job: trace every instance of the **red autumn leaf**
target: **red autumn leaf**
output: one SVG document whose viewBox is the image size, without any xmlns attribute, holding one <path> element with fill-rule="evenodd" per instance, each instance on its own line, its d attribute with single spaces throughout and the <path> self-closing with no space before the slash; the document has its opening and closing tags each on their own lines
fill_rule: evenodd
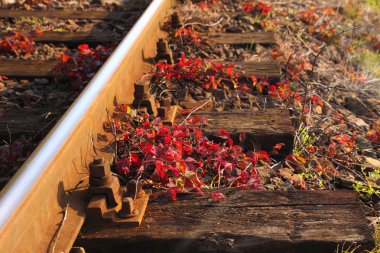
<svg viewBox="0 0 380 253">
<path fill-rule="evenodd" d="M 229 67 L 226 69 L 226 71 L 227 75 L 232 76 L 233 74 L 233 68 Z"/>
<path fill-rule="evenodd" d="M 328 150 L 328 155 L 331 157 L 335 155 L 336 153 L 336 145 L 332 143 L 330 145 L 329 143 Z"/>
<path fill-rule="evenodd" d="M 216 201 L 223 199 L 226 199 L 226 196 L 222 193 L 216 192 L 212 192 L 211 195 L 213 200 Z"/>
<path fill-rule="evenodd" d="M 44 36 L 43 35 L 43 33 L 41 29 L 38 28 L 32 31 L 32 35 L 40 37 Z"/>
<path fill-rule="evenodd" d="M 269 88 L 269 92 L 271 93 L 275 93 L 277 89 L 278 88 L 274 85 L 270 85 Z"/>
<path fill-rule="evenodd" d="M 256 151 L 256 154 L 259 159 L 262 159 L 267 161 L 270 162 L 270 160 L 268 152 L 267 152 L 263 150 L 259 150 L 261 151 Z"/>
<path fill-rule="evenodd" d="M 196 5 L 202 10 L 205 11 L 207 8 L 207 4 L 204 2 L 200 2 Z"/>
<path fill-rule="evenodd" d="M 173 201 L 177 200 L 177 192 L 175 188 L 173 187 L 174 188 L 169 188 L 166 192 L 165 194 L 167 198 Z"/>
<path fill-rule="evenodd" d="M 225 140 L 229 139 L 230 133 L 227 131 L 221 128 L 219 129 L 219 133 L 215 134 L 216 137 L 218 137 L 222 139 L 227 139 Z"/>
<path fill-rule="evenodd" d="M 86 51 L 90 50 L 89 45 L 87 44 L 82 44 L 78 46 L 78 49 L 81 51 Z"/>
<path fill-rule="evenodd" d="M 323 167 L 319 165 L 318 164 L 315 168 L 316 171 L 321 173 L 322 172 L 324 171 Z"/>
<path fill-rule="evenodd" d="M 156 137 L 156 133 L 154 129 L 151 130 L 146 133 L 146 135 L 148 139 L 152 139 Z"/>
<path fill-rule="evenodd" d="M 337 141 L 341 144 L 345 145 L 345 144 L 349 145 L 353 144 L 353 142 L 352 138 L 348 137 L 350 136 L 344 135 L 335 135 L 337 136 L 333 136 L 332 139 Z"/>
<path fill-rule="evenodd" d="M 57 56 L 57 60 L 62 62 L 64 63 L 68 62 L 71 57 L 69 55 L 63 54 L 58 54 Z"/>
<path fill-rule="evenodd" d="M 277 150 L 281 150 L 284 145 L 285 147 L 285 144 L 283 143 L 278 143 L 280 144 L 276 144 L 273 148 Z"/>
<path fill-rule="evenodd" d="M 225 135 L 229 136 L 230 134 L 231 133 L 227 131 L 222 128 L 220 128 L 219 131 L 219 133 Z"/>
</svg>

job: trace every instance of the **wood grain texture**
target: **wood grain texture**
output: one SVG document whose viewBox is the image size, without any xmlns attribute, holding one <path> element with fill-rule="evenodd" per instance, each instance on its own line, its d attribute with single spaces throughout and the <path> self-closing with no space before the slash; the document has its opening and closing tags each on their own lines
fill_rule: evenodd
<svg viewBox="0 0 380 253">
<path fill-rule="evenodd" d="M 7 110 L 4 114 L 0 115 L 0 140 L 8 139 L 10 134 L 14 138 L 24 133 L 32 136 L 43 130 L 50 125 L 51 119 L 45 119 L 42 115 L 47 112 L 46 110 L 36 109 L 29 109 L 23 108 L 25 109 L 19 109 Z"/>
<path fill-rule="evenodd" d="M 75 46 L 79 44 L 86 43 L 86 44 L 95 45 L 109 43 L 118 40 L 120 36 L 114 33 L 110 32 L 96 32 L 92 31 L 78 32 L 64 32 L 46 31 L 40 36 L 32 35 L 33 41 L 37 43 L 64 43 L 68 46 Z M 4 33 L 0 33 L 0 38 L 8 34 L 6 33 L 2 32 Z M 24 34 L 28 34 L 28 31 L 20 31 Z"/>
<path fill-rule="evenodd" d="M 173 202 L 162 202 L 158 199 L 154 199 L 149 203 L 143 223 L 141 227 L 130 229 L 120 227 L 94 230 L 82 229 L 82 236 L 77 240 L 77 244 L 85 247 L 87 253 L 95 252 L 99 253 L 108 252 L 137 252 L 274 252 L 335 252 L 337 245 L 346 242 L 346 246 L 355 241 L 363 246 L 361 250 L 371 247 L 374 242 L 370 231 L 367 225 L 356 193 L 344 191 L 250 191 L 235 189 L 222 190 L 227 197 L 226 201 L 212 201 L 209 194 L 199 198 L 180 200 Z"/>
<path fill-rule="evenodd" d="M 279 66 L 277 62 L 231 62 L 236 66 L 241 66 L 245 72 L 245 73 L 249 75 L 253 75 L 259 77 L 259 78 L 268 77 L 269 80 L 275 79 L 277 80 L 279 79 L 281 75 Z"/>
<path fill-rule="evenodd" d="M 239 136 L 242 132 L 246 134 L 245 146 L 249 149 L 253 147 L 266 150 L 270 152 L 275 144 L 282 143 L 286 144 L 283 149 L 284 150 L 288 151 L 292 149 L 293 143 L 294 129 L 291 122 L 289 111 L 285 109 L 269 108 L 268 109 L 257 111 L 244 110 L 219 112 L 203 112 L 195 113 L 194 115 L 205 117 L 208 119 L 208 125 L 203 128 L 204 133 L 212 139 L 218 140 L 212 137 L 222 128 L 231 133 L 231 137 L 234 141 L 234 143 L 239 143 Z"/>
<path fill-rule="evenodd" d="M 10 77 L 50 77 L 54 75 L 54 70 L 58 63 L 57 61 L 53 60 L 44 61 L 42 60 L 16 60 L 0 59 L 0 75 L 4 75 Z"/>
<path fill-rule="evenodd" d="M 42 10 L 34 10 L 30 11 L 24 10 L 16 10 L 0 9 L 0 18 L 10 18 L 33 17 L 40 18 L 63 19 L 78 19 L 101 20 L 111 20 L 115 21 L 120 20 L 127 19 L 134 15 L 138 13 L 137 11 L 115 11 L 113 12 L 109 11 L 87 10 L 50 10 L 46 11 Z"/>
<path fill-rule="evenodd" d="M 276 44 L 276 40 L 275 33 L 271 32 L 248 32 L 246 33 L 224 33 L 210 34 L 209 36 L 211 41 L 218 44 L 222 44 L 243 45 L 266 44 Z"/>
</svg>

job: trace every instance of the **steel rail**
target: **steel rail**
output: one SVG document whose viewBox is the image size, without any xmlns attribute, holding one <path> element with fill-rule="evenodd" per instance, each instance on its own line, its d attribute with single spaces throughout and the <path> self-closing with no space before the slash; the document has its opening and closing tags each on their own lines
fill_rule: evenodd
<svg viewBox="0 0 380 253">
<path fill-rule="evenodd" d="M 37 179 L 45 173 L 45 168 L 49 165 L 58 154 L 57 153 L 63 146 L 66 140 L 78 125 L 82 117 L 94 101 L 110 79 L 125 56 L 133 46 L 149 21 L 164 2 L 169 0 L 153 0 L 144 13 L 116 49 L 76 100 L 29 158 L 11 180 L 0 193 L 0 230 L 10 221 L 9 219 L 14 212 L 18 209 L 20 204 L 33 185 L 37 184 Z"/>
</svg>

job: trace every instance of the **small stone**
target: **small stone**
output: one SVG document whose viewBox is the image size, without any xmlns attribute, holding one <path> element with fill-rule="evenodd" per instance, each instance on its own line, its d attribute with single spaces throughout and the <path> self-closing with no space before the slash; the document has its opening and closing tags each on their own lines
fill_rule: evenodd
<svg viewBox="0 0 380 253">
<path fill-rule="evenodd" d="M 372 142 L 370 142 L 365 138 L 359 136 L 359 137 L 356 138 L 356 143 L 359 147 L 361 149 L 369 149 L 373 147 L 371 143 Z"/>
<path fill-rule="evenodd" d="M 91 8 L 89 7 L 91 6 L 89 2 L 85 1 L 87 2 L 84 2 L 82 3 L 83 7 L 87 8 Z"/>
<path fill-rule="evenodd" d="M 264 47 L 258 44 L 255 44 L 255 52 L 258 54 L 260 54 L 268 50 Z"/>
<path fill-rule="evenodd" d="M 276 186 L 272 184 L 265 184 L 264 187 L 269 190 L 275 190 L 276 188 Z"/>
<path fill-rule="evenodd" d="M 6 89 L 5 85 L 3 84 L 5 83 L 0 82 L 0 92 L 3 91 L 7 90 Z"/>
<path fill-rule="evenodd" d="M 54 7 L 58 9 L 62 9 L 63 7 L 61 2 L 59 1 L 54 1 Z"/>
<path fill-rule="evenodd" d="M 65 92 L 53 91 L 55 92 L 51 92 L 47 97 L 48 100 L 58 100 L 56 99 L 60 98 L 66 99 L 68 97 L 69 93 Z"/>
<path fill-rule="evenodd" d="M 194 95 L 198 97 L 203 95 L 203 89 L 200 87 L 198 86 L 195 88 Z"/>
<path fill-rule="evenodd" d="M 360 100 L 356 98 L 350 97 L 346 97 L 345 99 L 345 103 L 344 107 L 348 109 L 357 115 L 376 116 L 377 116 L 370 107 Z"/>
<path fill-rule="evenodd" d="M 243 54 L 244 53 L 244 49 L 243 48 L 240 48 L 236 49 L 236 54 L 239 56 Z"/>
<path fill-rule="evenodd" d="M 20 85 L 25 86 L 29 84 L 29 81 L 27 80 L 20 80 Z"/>
<path fill-rule="evenodd" d="M 29 89 L 25 91 L 21 94 L 25 97 L 27 97 L 31 99 L 32 100 L 36 100 L 40 99 L 40 96 L 35 94 L 34 93 L 31 89 Z"/>
<path fill-rule="evenodd" d="M 34 79 L 34 81 L 35 83 L 45 85 L 49 83 L 48 79 L 44 78 L 38 78 Z"/>
<path fill-rule="evenodd" d="M 363 149 L 362 152 L 363 155 L 369 157 L 376 158 L 374 159 L 378 158 L 378 152 L 375 151 L 377 150 L 371 149 Z"/>
<path fill-rule="evenodd" d="M 375 211 L 380 213 L 380 202 L 376 202 L 373 206 L 373 207 Z"/>
<path fill-rule="evenodd" d="M 226 99 L 226 95 L 224 90 L 218 89 L 216 89 L 212 91 L 213 96 L 218 100 L 221 100 Z"/>
<path fill-rule="evenodd" d="M 265 166 L 261 166 L 259 167 L 255 167 L 255 168 L 259 173 L 262 177 L 266 178 L 270 178 L 270 174 L 268 168 L 264 167 Z"/>
<path fill-rule="evenodd" d="M 293 175 L 293 171 L 291 169 L 287 168 L 281 168 L 283 169 L 279 169 L 279 172 L 282 177 L 289 180 L 291 179 Z"/>
<path fill-rule="evenodd" d="M 202 58 L 208 58 L 206 59 L 210 58 L 210 55 L 206 52 L 203 50 L 199 50 L 198 55 Z"/>
<path fill-rule="evenodd" d="M 290 179 L 294 184 L 298 185 L 302 185 L 304 182 L 303 183 L 303 179 L 300 175 L 296 174 L 293 174 Z"/>
<path fill-rule="evenodd" d="M 220 47 L 219 46 L 216 50 L 216 55 L 217 53 L 218 57 L 223 58 L 227 57 L 226 56 L 224 52 L 224 49 Z"/>
<path fill-rule="evenodd" d="M 285 190 L 285 191 L 290 189 L 293 185 L 292 181 L 287 181 L 283 182 L 279 187 L 280 187 L 280 190 Z"/>
<path fill-rule="evenodd" d="M 250 25 L 247 25 L 247 29 L 252 32 L 253 31 L 255 30 L 254 26 Z"/>
<path fill-rule="evenodd" d="M 241 20 L 248 24 L 253 25 L 255 22 L 254 18 L 250 16 L 244 16 L 240 17 Z"/>
<path fill-rule="evenodd" d="M 7 88 L 13 88 L 17 87 L 18 84 L 19 83 L 14 80 L 7 80 L 4 82 Z"/>
<path fill-rule="evenodd" d="M 314 113 L 321 115 L 323 112 L 323 108 L 322 107 L 318 105 L 319 106 L 314 107 L 313 109 Z"/>
<path fill-rule="evenodd" d="M 46 10 L 47 8 L 48 7 L 44 4 L 42 3 L 38 3 L 40 4 L 37 4 L 37 8 L 41 10 Z"/>
<path fill-rule="evenodd" d="M 369 128 L 369 126 L 364 120 L 353 115 L 351 115 L 347 116 L 347 118 L 348 122 L 352 123 L 359 127 L 362 127 L 368 130 Z"/>
<path fill-rule="evenodd" d="M 234 53 L 232 51 L 228 51 L 226 54 L 226 57 L 229 59 L 233 59 L 234 57 Z"/>
<path fill-rule="evenodd" d="M 376 169 L 380 169 L 380 160 L 379 160 L 369 157 L 365 156 L 367 157 L 364 157 L 366 163 L 370 164 L 372 166 Z"/>
<path fill-rule="evenodd" d="M 210 98 L 212 95 L 212 93 L 210 92 L 204 92 L 204 95 L 206 98 Z"/>
<path fill-rule="evenodd" d="M 271 183 L 272 184 L 278 186 L 282 184 L 283 182 L 283 180 L 281 178 L 277 177 L 273 177 L 270 179 Z"/>
</svg>

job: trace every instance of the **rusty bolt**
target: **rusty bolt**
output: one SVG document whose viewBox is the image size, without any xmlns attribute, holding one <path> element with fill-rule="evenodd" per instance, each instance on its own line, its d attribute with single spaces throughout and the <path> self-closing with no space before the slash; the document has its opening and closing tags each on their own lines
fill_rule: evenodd
<svg viewBox="0 0 380 253">
<path fill-rule="evenodd" d="M 162 38 L 161 37 L 157 43 L 157 53 L 160 54 L 167 54 L 169 51 L 168 45 L 166 41 Z"/>
<path fill-rule="evenodd" d="M 145 81 L 136 81 L 135 84 L 135 94 L 142 95 L 143 95 L 149 92 L 149 83 Z"/>
<path fill-rule="evenodd" d="M 168 44 L 165 40 L 161 38 L 157 43 L 157 50 L 156 61 L 159 62 L 165 62 L 165 60 L 167 64 L 173 64 L 174 61 L 173 60 L 172 52 L 170 50 L 168 46 Z"/>
<path fill-rule="evenodd" d="M 102 158 L 96 157 L 89 165 L 90 175 L 91 177 L 100 178 L 107 177 L 111 175 L 111 173 L 110 164 Z"/>
<path fill-rule="evenodd" d="M 138 215 L 139 211 L 134 206 L 134 202 L 132 198 L 130 197 L 126 197 L 122 199 L 122 206 L 121 210 L 117 213 L 118 216 L 124 218 L 129 218 Z"/>
<path fill-rule="evenodd" d="M 127 184 L 127 190 L 126 195 L 134 199 L 142 197 L 145 195 L 145 191 L 142 188 L 142 183 L 139 181 L 134 180 L 130 180 Z"/>
<path fill-rule="evenodd" d="M 180 18 L 177 12 L 174 12 L 171 17 L 172 28 L 178 28 L 182 26 L 182 22 L 181 24 Z"/>
</svg>

